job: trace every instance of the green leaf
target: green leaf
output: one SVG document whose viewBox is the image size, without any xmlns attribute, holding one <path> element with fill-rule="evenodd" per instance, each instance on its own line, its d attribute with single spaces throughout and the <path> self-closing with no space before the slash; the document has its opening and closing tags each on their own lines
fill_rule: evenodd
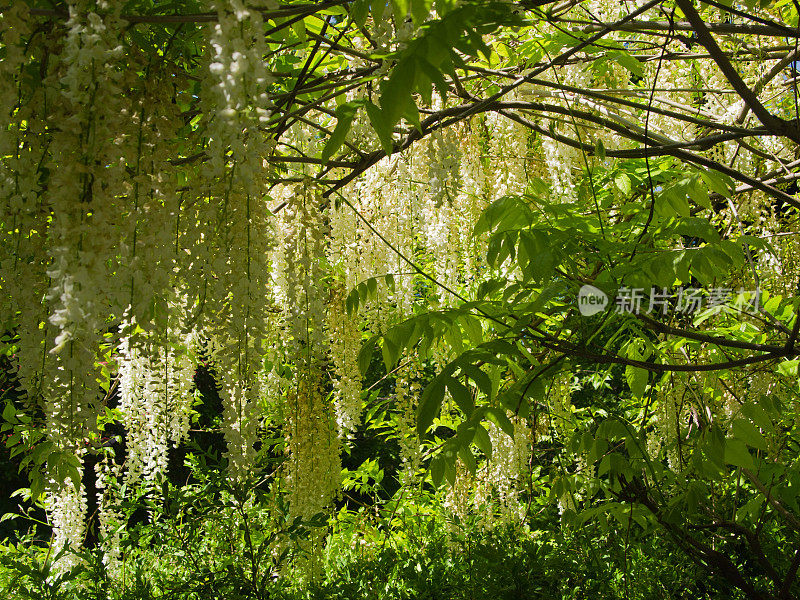
<svg viewBox="0 0 800 600">
<path fill-rule="evenodd" d="M 690 206 L 684 188 L 679 186 L 675 186 L 668 189 L 663 193 L 663 195 L 669 206 L 674 212 L 674 214 L 683 217 L 689 217 L 690 213 Z"/>
<path fill-rule="evenodd" d="M 415 25 L 420 25 L 428 18 L 432 5 L 432 0 L 411 0 L 411 7 L 412 17 Z"/>
<path fill-rule="evenodd" d="M 461 366 L 462 371 L 477 385 L 479 390 L 487 397 L 491 397 L 492 385 L 489 376 L 476 365 L 467 364 Z"/>
<path fill-rule="evenodd" d="M 641 63 L 634 57 L 626 52 L 620 51 L 615 51 L 608 54 L 612 60 L 614 60 L 636 77 L 643 77 L 643 68 Z"/>
<path fill-rule="evenodd" d="M 634 366 L 628 365 L 625 372 L 626 380 L 634 397 L 642 397 L 644 393 L 649 380 L 649 375 L 647 370 Z M 632 360 L 643 361 L 649 358 L 651 351 L 646 340 L 639 338 L 634 338 L 629 343 L 626 348 L 627 357 Z"/>
<path fill-rule="evenodd" d="M 484 42 L 482 36 L 474 30 L 469 28 L 465 31 L 468 37 L 473 46 L 483 55 L 488 63 L 491 59 L 491 50 L 489 46 Z"/>
<path fill-rule="evenodd" d="M 382 89 L 380 104 L 388 127 L 392 128 L 399 122 L 400 118 L 408 112 L 409 104 L 413 104 L 412 94 L 416 71 L 416 62 L 411 56 L 399 61 L 391 72 L 388 79 Z"/>
<path fill-rule="evenodd" d="M 408 102 L 406 109 L 403 115 L 403 117 L 421 133 L 422 133 L 422 129 L 420 115 L 419 110 L 415 102 L 413 100 L 410 102 Z"/>
<path fill-rule="evenodd" d="M 393 124 L 390 125 L 383 112 L 377 106 L 370 102 L 366 102 L 365 107 L 372 126 L 379 138 L 382 148 L 387 156 L 392 154 L 393 150 L 393 140 L 392 138 Z"/>
<path fill-rule="evenodd" d="M 480 319 L 473 315 L 464 315 L 458 321 L 463 325 L 463 329 L 472 345 L 479 346 L 483 341 L 483 331 Z"/>
<path fill-rule="evenodd" d="M 382 355 L 387 372 L 391 371 L 396 363 L 403 349 L 403 348 L 388 338 L 384 336 L 382 346 Z"/>
<path fill-rule="evenodd" d="M 739 467 L 750 469 L 754 469 L 754 463 L 751 455 L 743 441 L 736 439 L 730 439 L 726 441 L 724 449 L 725 462 Z"/>
<path fill-rule="evenodd" d="M 44 494 L 45 483 L 45 479 L 38 472 L 34 471 L 32 474 L 30 484 L 31 499 L 35 502 Z"/>
<path fill-rule="evenodd" d="M 355 0 L 350 8 L 350 16 L 355 24 L 359 27 L 364 27 L 367 17 L 369 9 L 369 0 Z"/>
<path fill-rule="evenodd" d="M 733 420 L 732 426 L 733 434 L 735 438 L 744 442 L 749 446 L 758 450 L 767 451 L 767 445 L 765 440 L 759 430 L 751 421 L 742 418 Z"/>
<path fill-rule="evenodd" d="M 766 410 L 759 404 L 747 402 L 742 407 L 742 413 L 750 419 L 760 428 L 766 432 L 771 434 L 774 433 L 775 429 L 773 422 Z"/>
<path fill-rule="evenodd" d="M 36 465 L 44 464 L 55 447 L 53 443 L 49 441 L 43 441 L 34 448 L 26 458 L 31 460 Z"/>
<path fill-rule="evenodd" d="M 632 396 L 639 398 L 643 396 L 648 382 L 648 372 L 644 369 L 628 365 L 626 368 L 626 380 L 631 390 Z"/>
<path fill-rule="evenodd" d="M 308 38 L 307 36 L 305 20 L 301 18 L 301 20 L 294 22 L 291 26 L 295 33 L 302 42 L 306 42 Z"/>
<path fill-rule="evenodd" d="M 698 179 L 693 179 L 691 184 L 687 186 L 687 191 L 690 198 L 697 204 L 703 208 L 710 209 L 711 205 L 709 198 L 708 190 L 700 183 Z"/>
<path fill-rule="evenodd" d="M 486 416 L 491 421 L 505 433 L 510 436 L 514 436 L 514 426 L 507 415 L 505 409 L 497 407 L 490 407 L 486 409 Z"/>
<path fill-rule="evenodd" d="M 724 435 L 718 425 L 714 424 L 709 430 L 705 440 L 705 452 L 712 464 L 719 469 L 723 469 L 725 464 L 725 440 Z"/>
<path fill-rule="evenodd" d="M 370 8 L 372 15 L 373 19 L 377 24 L 382 18 L 384 13 L 387 6 L 386 0 L 371 0 L 370 4 Z"/>
<path fill-rule="evenodd" d="M 426 77 L 436 88 L 442 98 L 445 99 L 450 91 L 450 87 L 446 81 L 441 70 L 435 66 L 428 60 L 418 55 L 417 62 L 419 69 L 417 73 L 418 78 L 422 76 Z M 430 98 L 426 101 L 430 102 Z"/>
<path fill-rule="evenodd" d="M 348 315 L 352 315 L 357 312 L 360 301 L 360 295 L 358 289 L 354 288 L 350 293 L 347 298 L 345 303 L 346 311 Z"/>
<path fill-rule="evenodd" d="M 405 348 L 413 346 L 420 337 L 414 334 L 420 331 L 415 320 L 408 320 L 393 327 L 386 332 L 383 337 L 383 355 L 387 371 L 389 371 L 396 365 L 399 358 Z"/>
<path fill-rule="evenodd" d="M 495 278 L 485 281 L 480 284 L 476 292 L 475 297 L 478 299 L 484 299 L 498 291 L 504 288 L 507 283 L 506 279 Z"/>
<path fill-rule="evenodd" d="M 435 487 L 439 487 L 444 477 L 445 471 L 445 459 L 440 455 L 432 457 L 430 464 L 430 470 L 432 482 Z"/>
<path fill-rule="evenodd" d="M 471 450 L 469 445 L 459 445 L 458 450 L 458 455 L 462 460 L 467 469 L 471 474 L 475 474 L 477 466 L 476 460 Z"/>
<path fill-rule="evenodd" d="M 366 281 L 368 293 L 368 298 L 373 299 L 377 297 L 378 284 L 376 278 L 372 277 Z"/>
<path fill-rule="evenodd" d="M 623 173 L 617 174 L 614 179 L 614 182 L 618 189 L 625 195 L 629 195 L 632 190 L 632 185 L 629 176 Z"/>
<path fill-rule="evenodd" d="M 455 467 L 456 457 L 455 453 L 451 451 L 443 454 L 443 460 L 445 468 L 445 477 L 451 486 L 455 486 L 456 476 L 456 471 Z"/>
<path fill-rule="evenodd" d="M 379 335 L 373 335 L 362 347 L 359 352 L 357 360 L 360 371 L 363 377 L 366 373 L 372 358 L 372 355 L 377 344 L 377 342 L 380 337 Z"/>
<path fill-rule="evenodd" d="M 539 369 L 529 371 L 523 378 L 522 377 L 498 396 L 498 400 L 507 410 L 524 417 L 529 414 L 531 405 L 535 405 L 539 401 L 543 399 L 545 395 L 545 386 L 539 374 Z M 513 360 L 508 362 L 512 364 Z"/>
<path fill-rule="evenodd" d="M 447 388 L 460 410 L 468 417 L 472 416 L 475 406 L 470 391 L 466 386 L 459 381 L 453 378 L 449 378 L 446 383 Z"/>
<path fill-rule="evenodd" d="M 335 154 L 345 141 L 347 135 L 350 130 L 354 118 L 362 102 L 348 102 L 337 107 L 336 111 L 337 123 L 322 152 L 321 157 L 323 163 L 325 163 Z"/>
<path fill-rule="evenodd" d="M 730 196 L 733 185 L 731 179 L 713 170 L 703 170 L 699 172 L 700 176 L 706 184 L 710 190 L 724 197 Z"/>
<path fill-rule="evenodd" d="M 16 410 L 11 402 L 6 402 L 2 414 L 2 418 L 7 422 L 11 423 L 16 421 L 14 418 L 16 414 Z"/>
<path fill-rule="evenodd" d="M 420 402 L 417 413 L 417 430 L 420 436 L 424 436 L 431 425 L 435 416 L 440 410 L 444 396 L 445 386 L 441 376 L 433 379 L 424 390 Z"/>
<path fill-rule="evenodd" d="M 743 235 L 738 238 L 739 242 L 747 244 L 755 248 L 771 254 L 774 256 L 778 256 L 778 255 L 773 245 L 768 241 L 758 237 L 747 235 Z"/>
<path fill-rule="evenodd" d="M 477 424 L 475 431 L 475 435 L 473 440 L 476 446 L 486 455 L 487 459 L 491 459 L 492 453 L 492 443 L 487 430 L 480 424 Z"/>
<path fill-rule="evenodd" d="M 440 16 L 444 16 L 454 8 L 457 0 L 435 0 L 435 5 L 437 12 Z"/>
<path fill-rule="evenodd" d="M 602 139 L 598 139 L 595 146 L 595 154 L 599 160 L 603 161 L 606 157 L 606 153 L 604 145 Z"/>
<path fill-rule="evenodd" d="M 552 239 L 543 231 L 535 229 L 520 232 L 519 239 L 518 261 L 525 281 L 532 280 L 537 283 L 541 283 L 550 279 L 556 264 L 556 258 L 551 249 Z"/>
<path fill-rule="evenodd" d="M 745 261 L 745 255 L 742 246 L 730 240 L 722 240 L 714 245 L 714 247 L 725 253 L 730 259 L 730 261 L 734 268 L 741 267 Z"/>
<path fill-rule="evenodd" d="M 407 15 L 409 11 L 409 0 L 392 0 L 392 4 L 395 10 L 396 18 L 400 21 L 404 20 Z"/>
</svg>

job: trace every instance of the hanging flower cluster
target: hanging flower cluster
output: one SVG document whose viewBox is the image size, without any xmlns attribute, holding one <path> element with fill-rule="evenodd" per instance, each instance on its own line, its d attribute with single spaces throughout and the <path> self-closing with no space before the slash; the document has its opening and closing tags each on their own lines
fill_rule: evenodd
<svg viewBox="0 0 800 600">
<path fill-rule="evenodd" d="M 273 143 L 259 131 L 269 120 L 271 112 L 268 90 L 273 80 L 265 65 L 266 45 L 263 34 L 263 22 L 258 11 L 248 9 L 242 0 L 219 0 L 213 3 L 218 17 L 210 37 L 211 53 L 208 79 L 204 82 L 210 87 L 203 98 L 210 103 L 208 130 L 209 137 L 207 175 L 234 180 L 237 188 L 254 195 L 262 194 L 263 159 Z"/>
<path fill-rule="evenodd" d="M 395 390 L 397 417 L 397 427 L 403 471 L 402 475 L 403 483 L 407 484 L 411 482 L 421 464 L 422 454 L 416 431 L 416 412 L 422 387 L 419 381 L 421 374 L 419 362 L 411 358 L 406 360 L 396 373 Z"/>
<path fill-rule="evenodd" d="M 152 484 L 161 476 L 166 475 L 168 457 L 167 452 L 170 445 L 177 445 L 186 436 L 189 426 L 189 412 L 191 408 L 193 381 L 195 362 L 188 353 L 174 350 L 173 348 L 191 348 L 195 345 L 191 339 L 177 340 L 171 344 L 159 344 L 156 348 L 132 347 L 130 340 L 125 339 L 120 346 L 120 379 L 119 390 L 122 421 L 128 433 L 126 481 L 131 485 L 143 480 Z"/>
<path fill-rule="evenodd" d="M 72 4 L 59 67 L 50 76 L 53 88 L 59 91 L 50 121 L 60 123 L 52 138 L 49 154 L 50 178 L 44 200 L 53 216 L 48 235 L 52 261 L 47 272 L 51 284 L 47 295 L 51 306 L 49 321 L 58 330 L 52 348 L 47 349 L 56 362 L 47 398 L 52 437 L 76 445 L 92 429 L 95 416 L 96 381 L 100 378 L 95 364 L 102 342 L 101 334 L 118 308 L 117 286 L 114 281 L 118 254 L 115 224 L 124 200 L 117 196 L 118 183 L 126 179 L 124 157 L 119 149 L 119 131 L 115 126 L 123 96 L 119 84 L 120 75 L 115 64 L 123 52 L 114 31 L 118 24 L 113 14 L 85 13 L 91 6 L 85 2 Z M 100 4 L 95 9 L 108 8 Z"/>
<path fill-rule="evenodd" d="M 356 315 L 347 315 L 344 287 L 339 281 L 334 293 L 332 292 L 328 309 L 327 328 L 330 339 L 330 348 L 331 360 L 336 373 L 334 401 L 337 425 L 341 434 L 345 436 L 355 430 L 360 422 L 362 410 L 361 391 L 362 387 L 360 370 L 358 364 L 358 356 L 362 341 L 362 335 Z"/>
<path fill-rule="evenodd" d="M 85 522 L 87 505 L 85 488 L 82 483 L 77 487 L 70 480 L 63 484 L 52 482 L 48 490 L 45 506 L 53 532 L 52 548 L 57 554 L 66 548 L 76 549 L 82 546 L 86 532 L 86 526 Z M 70 552 L 65 552 L 57 563 L 55 568 L 56 572 L 67 571 L 80 563 L 80 559 L 74 554 Z"/>
<path fill-rule="evenodd" d="M 275 250 L 276 296 L 283 306 L 282 321 L 284 360 L 293 366 L 293 379 L 286 382 L 284 412 L 288 442 L 289 462 L 288 478 L 291 511 L 295 515 L 310 517 L 327 507 L 339 489 L 341 473 L 336 415 L 325 388 L 324 374 L 329 360 L 328 330 L 332 324 L 326 323 L 327 307 L 331 299 L 324 268 L 327 225 L 325 212 L 319 195 L 306 183 L 276 191 L 275 196 L 281 199 L 281 242 Z M 343 424 L 353 423 L 354 417 L 345 417 Z"/>
</svg>

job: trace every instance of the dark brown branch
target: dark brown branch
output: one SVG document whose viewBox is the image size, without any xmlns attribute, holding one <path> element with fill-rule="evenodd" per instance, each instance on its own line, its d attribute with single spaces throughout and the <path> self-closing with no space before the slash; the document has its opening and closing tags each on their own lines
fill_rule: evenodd
<svg viewBox="0 0 800 600">
<path fill-rule="evenodd" d="M 565 51 L 544 65 L 535 68 L 527 75 L 519 78 L 484 100 L 464 109 L 463 113 L 456 120 L 463 120 L 474 114 L 486 111 L 488 106 L 510 93 L 524 83 L 528 82 L 547 70 L 563 64 L 576 54 L 601 39 L 615 27 L 633 20 L 637 17 L 658 4 L 660 0 L 650 0 L 617 21 L 604 27 L 600 31 Z"/>
<path fill-rule="evenodd" d="M 618 96 L 614 96 L 600 92 L 578 88 L 571 86 L 539 79 L 533 79 L 530 83 L 574 93 L 591 98 L 657 114 L 667 116 L 702 127 L 705 127 L 721 131 L 750 134 L 752 131 L 744 128 L 699 118 L 667 109 L 663 109 L 632 101 Z"/>
<path fill-rule="evenodd" d="M 327 90 L 354 83 L 364 84 L 371 78 L 367 77 L 375 72 L 376 67 L 366 68 L 355 71 L 351 71 L 347 70 L 336 73 L 331 73 L 308 82 L 299 88 L 298 94 L 309 94 Z M 291 92 L 285 92 L 280 94 L 276 94 L 271 97 L 274 102 L 278 102 L 285 98 L 289 97 Z M 334 79 L 339 75 L 340 79 Z"/>
<path fill-rule="evenodd" d="M 638 314 L 637 317 L 655 331 L 715 345 L 746 350 L 771 353 L 780 353 L 792 349 L 785 346 L 778 346 L 767 344 L 759 344 L 726 339 L 690 331 L 670 326 L 653 319 L 646 315 Z"/>
<path fill-rule="evenodd" d="M 766 600 L 771 596 L 765 596 L 754 588 L 752 584 L 745 578 L 734 563 L 725 555 L 690 535 L 672 521 L 664 518 L 663 512 L 656 502 L 651 498 L 649 492 L 640 481 L 628 482 L 623 481 L 623 492 L 624 498 L 630 501 L 638 502 L 647 508 L 656 519 L 665 529 L 676 544 L 694 560 L 700 564 L 707 566 L 710 570 L 718 572 L 745 593 L 747 597 L 753 600 Z"/>
<path fill-rule="evenodd" d="M 796 38 L 798 35 L 797 31 L 789 28 L 776 26 L 728 23 L 707 23 L 707 29 L 713 33 L 726 34 L 738 34 Z M 635 21 L 613 26 L 613 30 L 645 33 L 653 31 L 670 31 L 670 29 L 680 31 L 695 31 L 692 22 L 677 21 L 672 25 L 666 21 Z M 604 25 L 591 23 L 584 27 L 585 32 L 597 31 L 608 26 Z"/>
<path fill-rule="evenodd" d="M 306 35 L 314 40 L 319 41 L 327 45 L 333 50 L 341 53 L 359 58 L 366 61 L 381 64 L 382 60 L 371 57 L 370 55 L 341 45 L 331 40 L 313 32 L 307 30 Z"/>
<path fill-rule="evenodd" d="M 723 164 L 697 155 L 678 147 L 665 145 L 661 145 L 653 140 L 646 140 L 652 145 L 646 148 L 629 150 L 607 150 L 606 155 L 610 157 L 623 158 L 635 158 L 645 156 L 659 156 L 668 155 L 721 172 L 740 182 L 751 185 L 753 189 L 758 189 L 777 199 L 800 209 L 800 202 L 792 196 L 782 191 Z M 540 126 L 530 122 L 519 116 L 500 111 L 504 115 L 529 127 L 533 130 L 567 145 L 583 151 L 590 155 L 595 155 L 595 148 L 564 136 L 552 133 Z M 631 139 L 637 139 L 631 132 L 626 131 L 622 134 Z M 608 126 L 616 131 L 620 129 L 616 123 Z M 646 139 L 642 136 L 637 141 L 644 143 Z"/>
<path fill-rule="evenodd" d="M 766 498 L 769 504 L 783 516 L 786 521 L 796 532 L 800 532 L 800 520 L 786 508 L 783 505 L 779 500 L 775 498 L 761 481 L 756 474 L 749 469 L 743 468 L 742 471 L 748 479 Z"/>
<path fill-rule="evenodd" d="M 697 37 L 698 42 L 706 48 L 725 77 L 744 102 L 747 107 L 753 112 L 763 125 L 776 135 L 789 138 L 796 143 L 800 143 L 800 131 L 797 120 L 790 122 L 771 114 L 760 102 L 755 92 L 748 87 L 716 42 L 705 22 L 694 7 L 691 0 L 676 0 L 676 3 L 681 9 L 689 20 Z"/>
<path fill-rule="evenodd" d="M 778 594 L 778 600 L 788 600 L 791 598 L 790 593 L 791 587 L 796 578 L 798 570 L 800 567 L 800 546 L 798 546 L 789 569 L 788 570 L 782 584 Z"/>
<path fill-rule="evenodd" d="M 690 526 L 693 529 L 723 529 L 742 537 L 746 540 L 751 551 L 764 571 L 770 578 L 776 587 L 781 586 L 781 577 L 767 558 L 762 547 L 757 533 L 748 529 L 739 523 L 723 520 L 703 525 Z"/>
<path fill-rule="evenodd" d="M 765 74 L 757 81 L 753 88 L 753 94 L 759 94 L 767 84 L 792 62 L 797 60 L 800 53 L 798 50 L 793 50 L 781 59 Z M 736 122 L 743 123 L 749 109 L 746 104 L 737 117 Z"/>
<path fill-rule="evenodd" d="M 335 112 L 320 106 L 326 101 L 343 94 L 350 90 L 360 86 L 363 82 L 356 82 L 341 89 L 337 89 L 317 99 L 313 102 L 304 103 L 300 101 L 294 103 L 304 105 L 291 112 L 283 113 L 279 120 L 282 121 L 285 119 L 295 119 L 313 110 L 318 110 L 331 116 L 335 116 Z"/>
<path fill-rule="evenodd" d="M 535 102 L 526 103 L 520 102 L 498 102 L 495 106 L 497 110 L 508 117 L 508 109 L 516 109 L 536 111 L 544 113 L 553 113 L 576 117 L 584 121 L 596 124 L 604 128 L 613 130 L 622 136 L 634 141 L 648 144 L 647 148 L 639 149 L 643 152 L 649 148 L 654 148 L 662 150 L 686 148 L 705 150 L 718 143 L 730 140 L 735 140 L 745 137 L 767 135 L 767 131 L 752 129 L 741 129 L 735 133 L 729 132 L 695 139 L 691 141 L 666 143 L 637 133 L 629 128 L 623 123 L 619 123 L 611 119 L 578 109 Z"/>
<path fill-rule="evenodd" d="M 664 364 L 630 359 L 616 355 L 604 354 L 597 354 L 580 347 L 558 340 L 545 339 L 550 336 L 534 338 L 543 346 L 552 350 L 570 355 L 588 359 L 601 364 L 618 364 L 636 367 L 656 373 L 677 372 L 713 372 L 746 366 L 793 356 L 784 352 L 763 354 L 730 361 L 715 363 L 689 364 Z"/>
<path fill-rule="evenodd" d="M 291 163 L 314 164 L 323 164 L 321 160 L 316 158 L 297 156 L 282 156 L 277 155 L 266 158 L 269 163 Z M 204 162 L 208 159 L 208 155 L 204 152 L 200 152 L 187 157 L 171 160 L 170 163 L 174 166 L 180 166 L 199 161 Z M 353 162 L 345 161 L 329 160 L 326 164 L 335 167 L 354 168 L 359 164 Z"/>
<path fill-rule="evenodd" d="M 773 178 L 761 177 L 757 179 L 767 185 L 781 184 L 786 183 L 800 179 L 800 173 L 794 173 L 780 177 L 771 177 Z M 740 194 L 748 192 L 754 189 L 752 185 L 744 185 L 736 188 L 733 193 L 736 194 Z M 709 195 L 712 200 L 720 199 L 719 194 L 713 193 Z"/>
<path fill-rule="evenodd" d="M 713 0 L 701 0 L 702 3 L 719 9 L 729 13 L 761 24 L 767 26 L 782 30 L 786 32 L 787 36 L 791 36 L 793 34 L 797 34 L 797 31 L 780 23 L 763 18 L 737 9 L 732 3 L 729 5 L 722 4 Z"/>
</svg>

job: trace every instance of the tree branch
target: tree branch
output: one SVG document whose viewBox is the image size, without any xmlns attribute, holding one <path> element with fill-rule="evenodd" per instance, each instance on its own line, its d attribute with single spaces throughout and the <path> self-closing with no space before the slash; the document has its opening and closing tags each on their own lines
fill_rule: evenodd
<svg viewBox="0 0 800 600">
<path fill-rule="evenodd" d="M 796 143 L 800 143 L 800 131 L 796 120 L 789 122 L 773 115 L 762 105 L 757 96 L 746 84 L 715 41 L 704 21 L 694 7 L 691 0 L 676 0 L 676 3 L 681 9 L 689 20 L 700 44 L 704 46 L 709 52 L 725 77 L 747 106 L 752 111 L 765 127 L 778 136 L 787 137 Z"/>
</svg>

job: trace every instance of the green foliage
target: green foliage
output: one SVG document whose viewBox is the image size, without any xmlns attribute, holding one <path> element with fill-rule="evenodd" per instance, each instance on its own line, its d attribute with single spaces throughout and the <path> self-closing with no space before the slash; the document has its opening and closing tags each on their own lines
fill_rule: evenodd
<svg viewBox="0 0 800 600">
<path fill-rule="evenodd" d="M 9 449 L 10 459 L 18 458 L 18 471 L 27 473 L 30 485 L 24 492 L 29 500 L 38 501 L 44 492 L 47 478 L 51 477 L 60 484 L 69 479 L 76 488 L 81 482 L 80 463 L 74 454 L 59 450 L 55 444 L 46 438 L 41 426 L 29 414 L 16 408 L 11 400 L 5 402 L 0 425 L 0 432 L 7 433 L 5 444 Z"/>
<path fill-rule="evenodd" d="M 490 420 L 512 435 L 506 412 L 525 418 L 547 411 L 554 380 L 561 372 L 588 372 L 578 378 L 583 389 L 594 379 L 616 390 L 617 402 L 603 403 L 601 390 L 548 435 L 557 457 L 541 460 L 551 474 L 549 497 L 565 505 L 562 520 L 573 528 L 595 522 L 604 533 L 617 526 L 644 536 L 658 533 L 673 541 L 692 560 L 714 572 L 734 573 L 719 583 L 731 593 L 757 594 L 771 588 L 776 595 L 783 584 L 777 573 L 793 572 L 780 548 L 796 535 L 800 510 L 794 488 L 799 476 L 789 449 L 798 447 L 795 409 L 768 397 L 736 397 L 737 407 L 730 419 L 715 413 L 703 379 L 688 378 L 698 407 L 690 420 L 675 422 L 676 431 L 651 451 L 655 426 L 654 411 L 669 411 L 668 396 L 676 393 L 674 369 L 677 351 L 708 352 L 706 343 L 716 343 L 726 352 L 709 354 L 723 389 L 738 376 L 735 360 L 760 347 L 778 355 L 784 342 L 767 343 L 791 328 L 797 299 L 764 296 L 771 323 L 725 308 L 706 311 L 675 325 L 662 325 L 651 316 L 609 310 L 598 316 L 577 316 L 574 302 L 580 286 L 589 282 L 610 295 L 627 288 L 714 286 L 746 271 L 749 245 L 774 254 L 769 245 L 746 234 L 722 236 L 712 222 L 693 216 L 708 206 L 709 194 L 729 195 L 732 183 L 718 173 L 682 171 L 669 159 L 643 168 L 632 162 L 590 175 L 613 182 L 617 190 L 596 192 L 596 211 L 589 202 L 583 210 L 551 202 L 543 193 L 501 198 L 488 208 L 475 225 L 475 236 L 488 236 L 486 262 L 490 268 L 512 274 L 499 279 L 489 270 L 473 296 L 452 309 L 427 311 L 392 327 L 361 350 L 366 358 L 380 342 L 387 371 L 405 351 L 425 357 L 432 347 L 446 347 L 449 358 L 423 390 L 417 414 L 418 433 L 436 449 L 428 467 L 433 485 L 455 484 L 458 463 L 474 474 L 481 456 L 492 455 L 484 423 Z M 659 188 L 653 212 L 645 206 L 623 208 L 624 220 L 608 217 L 618 195 L 629 196 L 648 179 Z M 766 376 L 796 399 L 796 361 L 779 362 Z M 759 560 L 773 576 L 749 568 L 750 560 Z M 742 555 L 741 544 L 746 544 L 756 556 Z"/>
<path fill-rule="evenodd" d="M 577 90 L 566 104 L 504 102 L 502 90 L 521 89 L 546 65 L 554 72 L 581 48 L 590 77 L 630 80 L 629 98 L 644 99 L 647 62 L 677 59 L 665 41 L 660 57 L 641 49 L 662 44 L 663 26 L 652 39 L 633 33 L 589 43 L 593 22 L 537 30 L 561 10 L 545 4 L 446 0 L 353 0 L 302 13 L 302 3 L 281 3 L 278 14 L 265 8 L 274 112 L 263 125 L 277 144 L 294 119 L 308 113 L 321 121 L 311 155 L 271 152 L 279 177 L 289 171 L 281 159 L 320 166 L 319 182 L 338 165 L 357 164 L 353 176 L 447 123 L 478 127 L 469 117 L 492 109 L 530 124 L 532 146 L 549 136 L 582 152 L 575 175 L 575 198 L 563 199 L 542 179 L 530 176 L 526 191 L 498 198 L 477 218 L 471 238 L 486 249 L 475 272 L 459 276 L 454 305 L 441 309 L 423 248 L 414 257 L 415 313 L 366 340 L 356 360 L 365 384 L 366 419 L 347 444 L 337 519 L 321 513 L 307 519 L 291 517 L 277 469 L 286 442 L 274 431 L 262 438 L 263 479 L 231 484 L 209 455 L 188 454 L 189 481 L 168 481 L 120 503 L 122 578 L 111 577 L 97 547 L 79 552 L 80 566 L 63 573 L 36 530 L 0 550 L 0 584 L 12 598 L 356 598 L 785 598 L 796 594 L 800 504 L 798 350 L 798 297 L 794 282 L 769 293 L 760 289 L 760 277 L 791 262 L 795 248 L 774 247 L 754 224 L 740 218 L 732 204 L 753 177 L 700 154 L 721 142 L 688 129 L 700 125 L 712 98 L 697 88 L 677 143 L 660 143 L 651 129 L 650 113 L 671 116 L 654 101 L 655 81 L 647 103 L 619 101 L 632 119 L 646 113 L 643 131 L 607 119 L 608 110 L 586 109 L 578 100 L 597 100 L 598 90 Z M 186 77 L 170 100 L 183 117 L 178 163 L 201 160 L 210 116 L 201 114 L 202 25 L 189 19 L 177 28 L 170 18 L 203 14 L 204 3 L 130 0 L 121 11 L 154 21 L 144 28 L 132 22 L 120 39 L 133 60 L 166 70 L 168 83 Z M 529 432 L 533 452 L 518 495 L 525 516 L 514 527 L 487 529 L 476 515 L 479 507 L 494 522 L 505 514 L 496 494 L 466 516 L 445 505 L 464 479 L 475 482 L 498 452 L 491 434 L 495 427 L 510 437 Z M 30 486 L 16 493 L 38 504 L 48 481 L 80 483 L 80 461 L 47 438 L 36 408 L 4 398 L 2 433 L 15 467 L 29 476 Z M 395 369 L 412 354 L 422 366 L 415 429 L 423 449 L 415 472 L 400 474 L 399 446 L 408 426 L 395 403 Z M 581 315 L 575 300 L 586 285 L 611 299 L 633 289 L 670 291 L 662 312 L 647 298 L 642 310 Z M 742 289 L 751 283 L 761 304 L 749 311 L 720 305 L 692 314 L 677 311 L 679 294 L 689 287 Z M 385 51 L 354 54 L 371 66 L 352 70 L 342 46 L 377 23 L 390 19 L 416 27 L 410 39 L 394 40 Z M 367 278 L 348 293 L 343 305 L 350 318 L 396 286 L 392 274 Z M 741 150 L 759 137 L 791 135 L 795 122 L 775 116 L 781 132 L 742 122 L 719 129 Z M 36 55 L 24 66 L 20 96 L 40 88 L 50 58 Z M 673 20 L 688 17 L 690 5 L 665 3 L 672 41 L 714 49 L 695 27 L 694 37 L 673 37 Z M 380 144 L 357 149 L 347 137 L 365 115 Z M 770 99 L 765 109 L 794 118 L 797 104 L 787 93 Z M 42 15 L 63 18 L 63 2 L 28 1 Z M 13 355 L 17 325 L 11 317 L 4 325 L 2 352 Z M 795 214 L 772 202 L 752 212 L 786 220 Z M 798 20 L 789 2 L 771 3 L 793 28 Z M 742 12 L 709 16 L 723 32 Z M 762 45 L 736 41 L 728 60 Z M 603 142 L 604 127 L 623 137 L 621 146 Z M 756 150 L 753 164 L 759 178 L 767 153 Z M 101 425 L 112 427 L 118 416 L 107 407 Z M 759 20 L 760 25 L 787 35 L 781 24 Z M 58 26 L 49 22 L 33 35 L 50 35 Z M 563 123 L 574 125 L 576 141 L 565 137 Z M 110 389 L 113 374 L 105 367 L 101 383 Z M 97 442 L 86 451 L 99 456 L 106 448 Z M 354 81 L 361 96 L 345 102 Z M 149 84 L 137 71 L 130 86 Z M 447 108 L 431 109 L 436 92 Z M 178 174 L 188 189 L 192 170 Z M 753 391 L 760 377 L 769 381 L 763 390 Z M 307 170 L 293 180 L 312 181 Z M 357 154 L 357 163 L 339 160 Z"/>
</svg>

